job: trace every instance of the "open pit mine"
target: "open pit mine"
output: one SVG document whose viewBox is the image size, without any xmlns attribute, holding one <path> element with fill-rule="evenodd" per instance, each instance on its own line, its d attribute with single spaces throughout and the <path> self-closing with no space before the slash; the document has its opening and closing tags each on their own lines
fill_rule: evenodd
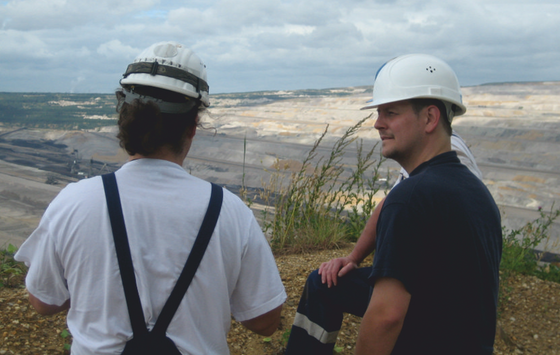
<svg viewBox="0 0 560 355">
<path fill-rule="evenodd" d="M 371 97 L 371 86 L 313 91 L 268 92 L 248 94 L 212 95 L 211 107 L 203 118 L 205 128 L 198 130 L 193 147 L 183 166 L 189 173 L 236 191 L 243 185 L 251 191 L 258 191 L 270 178 L 279 164 L 285 167 L 282 173 L 286 174 L 299 167 L 317 139 L 327 130 L 317 151 L 319 157 L 328 155 L 335 141 L 360 120 L 371 114 L 355 135 L 365 148 L 373 147 L 380 142 L 374 126 L 375 112 L 359 110 Z M 468 112 L 454 121 L 453 126 L 456 132 L 464 138 L 476 158 L 486 184 L 493 195 L 502 212 L 504 225 L 508 228 L 518 228 L 540 216 L 540 212 L 560 209 L 560 82 L 492 84 L 462 88 Z M 67 183 L 118 169 L 128 159 L 117 142 L 115 121 L 106 116 L 108 126 L 78 130 L 35 129 L 4 125 L 0 127 L 0 247 L 9 243 L 19 246 L 36 227 L 46 206 Z M 538 246 L 539 250 L 560 254 L 560 221 L 555 221 L 551 227 L 549 239 Z M 390 187 L 400 168 L 392 160 L 381 163 L 381 186 Z M 343 159 L 344 164 L 350 168 L 355 164 L 356 149 L 354 143 L 348 147 Z M 257 210 L 263 208 L 257 199 L 252 206 Z M 380 200 L 386 193 L 383 188 L 375 197 Z"/>
</svg>

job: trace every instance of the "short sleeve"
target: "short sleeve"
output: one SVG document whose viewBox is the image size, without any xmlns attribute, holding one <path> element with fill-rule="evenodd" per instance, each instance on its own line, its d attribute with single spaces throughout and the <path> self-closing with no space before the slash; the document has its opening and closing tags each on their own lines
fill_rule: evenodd
<svg viewBox="0 0 560 355">
<path fill-rule="evenodd" d="M 372 286 L 378 278 L 384 277 L 395 278 L 402 282 L 406 288 L 408 292 L 412 293 L 414 288 L 413 284 L 417 253 L 418 249 L 417 243 L 419 238 L 415 232 L 415 220 L 414 215 L 407 204 L 403 203 L 386 203 L 384 206 L 378 222 L 376 251 L 374 257 L 372 272 L 369 279 Z"/>
<path fill-rule="evenodd" d="M 250 235 L 241 263 L 241 268 L 238 280 L 230 301 L 232 313 L 237 321 L 243 321 L 255 318 L 272 310 L 283 304 L 287 297 L 271 249 L 258 224 L 253 217 L 250 228 Z"/>
<path fill-rule="evenodd" d="M 49 222 L 47 218 L 43 217 L 38 227 L 22 245 L 16 254 L 14 259 L 25 263 L 29 268 L 26 278 L 26 286 L 29 292 L 41 301 L 47 304 L 60 306 L 70 297 L 64 275 L 64 270 L 60 261 L 52 236 L 49 232 Z"/>
</svg>

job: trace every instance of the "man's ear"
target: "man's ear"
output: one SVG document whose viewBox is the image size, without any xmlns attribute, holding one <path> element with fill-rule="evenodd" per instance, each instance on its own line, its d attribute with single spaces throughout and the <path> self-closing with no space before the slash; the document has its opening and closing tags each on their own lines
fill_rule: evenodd
<svg viewBox="0 0 560 355">
<path fill-rule="evenodd" d="M 197 126 L 196 125 L 191 128 L 190 128 L 188 133 L 187 134 L 189 139 L 193 139 L 196 133 Z"/>
<path fill-rule="evenodd" d="M 426 132 L 428 133 L 432 133 L 437 127 L 439 123 L 441 116 L 441 115 L 440 111 L 438 107 L 434 105 L 430 105 L 425 108 L 426 120 Z"/>
<path fill-rule="evenodd" d="M 198 116 L 196 119 L 196 124 L 192 127 L 188 129 L 187 136 L 188 139 L 193 139 L 196 133 L 196 130 L 199 120 Z"/>
</svg>

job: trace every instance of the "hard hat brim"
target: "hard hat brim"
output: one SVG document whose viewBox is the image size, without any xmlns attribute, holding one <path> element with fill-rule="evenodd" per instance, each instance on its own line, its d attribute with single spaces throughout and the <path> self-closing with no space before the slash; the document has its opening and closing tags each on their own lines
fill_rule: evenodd
<svg viewBox="0 0 560 355">
<path fill-rule="evenodd" d="M 370 104 L 359 109 L 364 110 L 372 109 L 376 108 L 381 105 L 400 101 L 404 101 L 414 99 L 435 99 L 443 101 L 451 102 L 458 110 L 454 110 L 455 116 L 459 116 L 465 114 L 467 110 L 465 105 L 459 102 L 454 101 L 446 100 L 440 97 L 428 96 L 420 96 L 416 97 L 392 99 L 388 99 L 376 101 L 371 102 Z"/>
</svg>

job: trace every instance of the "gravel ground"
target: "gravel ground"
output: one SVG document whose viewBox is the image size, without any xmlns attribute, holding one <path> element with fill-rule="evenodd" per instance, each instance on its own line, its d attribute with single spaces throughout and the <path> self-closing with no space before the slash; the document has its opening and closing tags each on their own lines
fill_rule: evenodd
<svg viewBox="0 0 560 355">
<path fill-rule="evenodd" d="M 507 300 L 499 310 L 499 325 L 496 338 L 495 353 L 500 355 L 519 354 L 560 354 L 560 284 L 543 281 L 533 277 L 513 276 L 507 283 Z M 0 289 L 0 354 L 64 354 L 64 344 L 69 341 L 61 336 L 67 328 L 65 324 L 65 314 L 48 317 L 39 316 L 28 304 L 25 290 L 21 287 Z M 254 335 L 232 320 L 232 327 L 228 337 L 231 353 L 235 355 L 279 355 L 284 353 L 284 338 L 291 325 L 303 286 L 308 273 L 330 258 L 345 255 L 350 251 L 348 247 L 337 250 L 330 250 L 297 255 L 286 255 L 277 257 L 278 266 L 288 294 L 288 299 L 284 308 L 281 327 L 270 339 Z M 347 316 L 337 342 L 337 348 L 340 354 L 352 354 L 360 322 L 359 317 Z"/>
</svg>

